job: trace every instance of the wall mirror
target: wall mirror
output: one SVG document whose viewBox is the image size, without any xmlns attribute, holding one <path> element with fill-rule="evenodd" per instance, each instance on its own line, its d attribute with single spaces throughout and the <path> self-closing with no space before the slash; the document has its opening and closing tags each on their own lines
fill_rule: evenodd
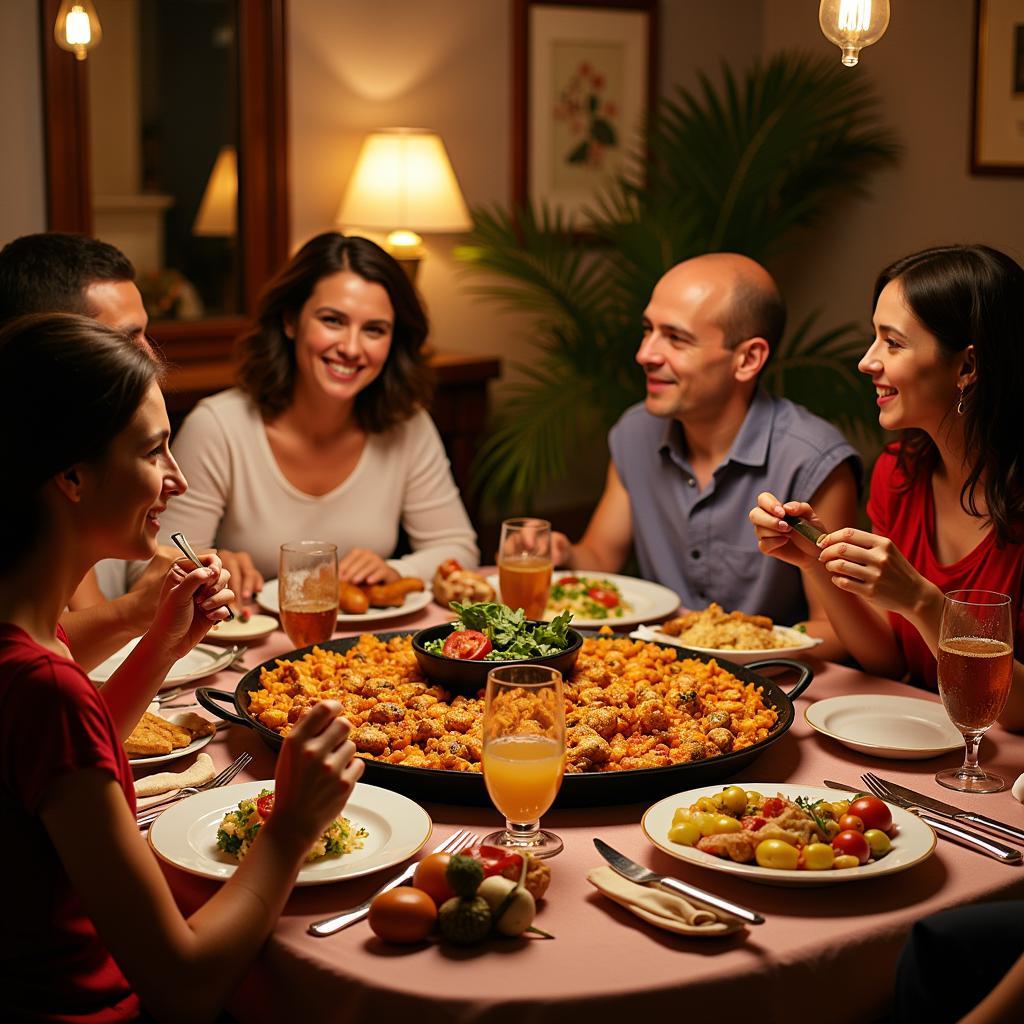
<svg viewBox="0 0 1024 1024">
<path fill-rule="evenodd" d="M 52 30 L 60 0 L 40 0 L 47 158 L 47 208 L 49 229 L 91 233 L 118 246 L 132 259 L 151 319 L 151 333 L 179 368 L 229 361 L 231 344 L 263 283 L 287 256 L 285 0 L 104 0 L 96 6 L 103 25 L 103 41 L 81 62 L 55 45 Z"/>
</svg>

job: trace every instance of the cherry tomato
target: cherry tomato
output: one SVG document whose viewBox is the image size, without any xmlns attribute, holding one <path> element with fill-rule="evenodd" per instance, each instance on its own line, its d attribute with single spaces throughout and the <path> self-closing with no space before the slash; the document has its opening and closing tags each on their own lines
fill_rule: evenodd
<svg viewBox="0 0 1024 1024">
<path fill-rule="evenodd" d="M 575 585 L 580 582 L 579 578 L 572 576 L 567 576 L 560 579 L 556 582 L 556 586 L 566 586 Z"/>
<path fill-rule="evenodd" d="M 785 801 L 776 797 L 765 799 L 760 813 L 767 819 L 776 817 L 784 812 L 785 806 Z"/>
<path fill-rule="evenodd" d="M 852 802 L 848 812 L 861 818 L 864 824 L 865 830 L 876 829 L 887 833 L 892 825 L 892 816 L 889 807 L 881 800 L 873 796 L 863 796 Z"/>
<path fill-rule="evenodd" d="M 865 823 L 860 817 L 852 813 L 848 813 L 841 816 L 838 821 L 839 827 L 841 831 L 851 830 L 861 832 L 865 832 Z"/>
<path fill-rule="evenodd" d="M 421 942 L 430 934 L 437 917 L 437 909 L 433 900 L 427 893 L 412 887 L 400 886 L 389 891 L 378 894 L 371 903 L 368 918 L 370 927 L 376 935 L 386 942 L 402 944 Z"/>
<path fill-rule="evenodd" d="M 722 792 L 721 797 L 722 803 L 726 810 L 736 815 L 741 815 L 745 812 L 747 805 L 747 800 L 745 791 L 740 787 L 736 786 L 732 786 L 727 788 Z"/>
<path fill-rule="evenodd" d="M 892 844 L 887 834 L 881 830 L 875 829 L 871 829 L 864 832 L 865 839 L 868 843 L 873 857 L 878 858 L 884 856 L 891 850 Z"/>
<path fill-rule="evenodd" d="M 440 852 L 431 854 L 423 858 L 416 867 L 413 879 L 414 887 L 427 893 L 438 907 L 456 894 L 448 885 L 446 875 L 447 867 L 451 857 L 449 853 Z"/>
<path fill-rule="evenodd" d="M 272 812 L 274 804 L 274 792 L 258 797 L 257 804 L 257 813 L 265 820 L 269 818 Z"/>
<path fill-rule="evenodd" d="M 755 851 L 756 861 L 761 867 L 788 870 L 796 870 L 799 858 L 799 851 L 793 846 L 781 840 L 773 839 L 767 839 L 758 844 Z"/>
<path fill-rule="evenodd" d="M 474 630 L 459 630 L 450 634 L 443 645 L 443 654 L 447 657 L 460 660 L 482 660 L 492 649 L 492 643 L 484 633 Z"/>
<path fill-rule="evenodd" d="M 811 843 L 804 847 L 800 853 L 800 866 L 806 870 L 828 870 L 832 868 L 835 860 L 835 853 L 832 847 L 823 843 Z"/>
<path fill-rule="evenodd" d="M 871 850 L 868 842 L 864 837 L 863 833 L 851 830 L 846 830 L 837 834 L 832 841 L 832 848 L 839 854 L 857 857 L 860 864 L 866 863 L 871 855 Z"/>
<path fill-rule="evenodd" d="M 616 608 L 619 604 L 619 598 L 617 594 L 610 590 L 598 587 L 592 587 L 587 592 L 588 596 L 597 603 L 601 604 L 607 608 Z"/>
</svg>

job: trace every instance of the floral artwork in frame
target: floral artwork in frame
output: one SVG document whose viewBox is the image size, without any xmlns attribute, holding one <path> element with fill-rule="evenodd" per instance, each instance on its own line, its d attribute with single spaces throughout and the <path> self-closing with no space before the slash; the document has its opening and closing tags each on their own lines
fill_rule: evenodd
<svg viewBox="0 0 1024 1024">
<path fill-rule="evenodd" d="M 644 118 L 652 103 L 654 81 L 651 54 L 654 6 L 649 0 L 625 0 L 619 3 L 550 3 L 545 0 L 516 0 L 515 52 L 514 201 L 547 204 L 565 214 L 574 228 L 586 229 L 584 208 L 595 200 L 603 185 L 626 171 L 640 146 Z"/>
<path fill-rule="evenodd" d="M 971 170 L 977 174 L 1024 174 L 1024 0 L 976 0 L 977 27 Z"/>
</svg>

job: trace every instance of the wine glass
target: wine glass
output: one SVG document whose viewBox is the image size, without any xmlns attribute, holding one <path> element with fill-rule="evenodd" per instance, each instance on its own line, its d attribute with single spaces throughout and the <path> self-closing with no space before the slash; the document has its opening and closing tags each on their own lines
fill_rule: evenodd
<svg viewBox="0 0 1024 1024">
<path fill-rule="evenodd" d="M 495 806 L 506 818 L 506 829 L 487 836 L 483 843 L 514 851 L 526 851 L 537 857 L 550 857 L 561 851 L 564 845 L 559 837 L 538 827 L 540 818 L 552 805 L 560 787 L 564 769 L 565 741 L 565 720 L 561 672 L 537 664 L 496 667 L 488 674 L 483 730 L 483 774 L 489 795 Z"/>
<path fill-rule="evenodd" d="M 498 555 L 499 580 L 502 602 L 512 609 L 522 608 L 527 619 L 541 619 L 548 602 L 552 571 L 551 544 L 551 524 L 545 520 L 527 517 L 503 520 Z"/>
<path fill-rule="evenodd" d="M 338 615 L 339 593 L 338 559 L 337 546 L 332 543 L 317 541 L 299 541 L 281 544 L 279 574 L 279 608 L 282 627 L 298 649 L 330 639 L 335 629 Z"/>
<path fill-rule="evenodd" d="M 974 793 L 997 792 L 1005 787 L 1005 779 L 981 769 L 978 762 L 978 750 L 983 735 L 999 717 L 1007 701 L 1013 673 L 1011 598 L 1007 595 L 987 590 L 959 590 L 945 595 L 940 629 L 938 663 L 938 682 L 940 695 L 948 716 L 964 737 L 966 747 L 964 764 L 959 768 L 941 771 L 934 777 L 942 786 L 961 792 Z"/>
</svg>

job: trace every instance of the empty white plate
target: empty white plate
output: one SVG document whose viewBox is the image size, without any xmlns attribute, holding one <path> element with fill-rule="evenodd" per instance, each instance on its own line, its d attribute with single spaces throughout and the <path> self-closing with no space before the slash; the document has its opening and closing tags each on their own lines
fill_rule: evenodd
<svg viewBox="0 0 1024 1024">
<path fill-rule="evenodd" d="M 963 737 L 949 719 L 940 702 L 900 696 L 857 694 L 835 697 L 816 702 L 805 711 L 805 719 L 816 731 L 835 739 L 854 750 L 880 757 L 908 760 L 930 758 L 964 747 Z"/>
</svg>

